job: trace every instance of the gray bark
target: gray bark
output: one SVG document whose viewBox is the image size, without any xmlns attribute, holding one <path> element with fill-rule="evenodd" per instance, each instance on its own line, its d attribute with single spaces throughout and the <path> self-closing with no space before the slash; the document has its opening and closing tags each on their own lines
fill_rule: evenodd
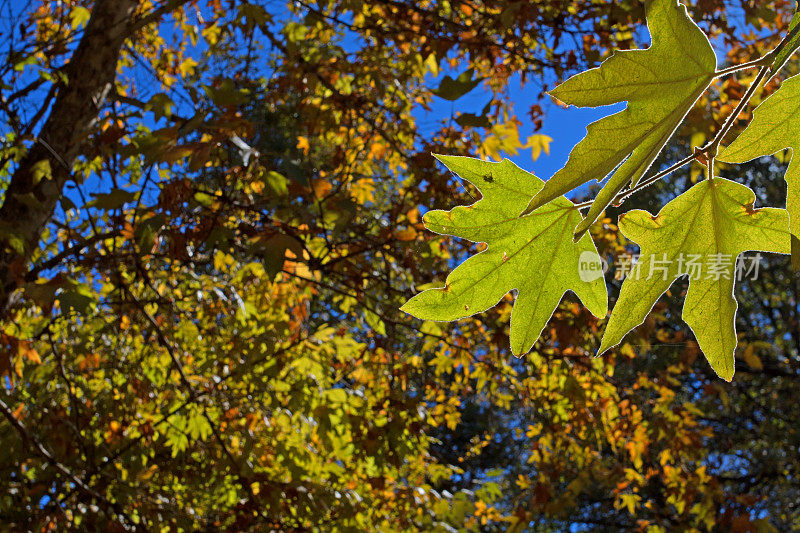
<svg viewBox="0 0 800 533">
<path fill-rule="evenodd" d="M 97 121 L 100 109 L 113 85 L 122 44 L 134 28 L 134 12 L 140 0 L 97 0 L 83 35 L 75 51 L 64 69 L 68 82 L 60 87 L 48 117 L 43 125 L 37 141 L 20 162 L 11 179 L 0 212 L 0 319 L 6 318 L 12 295 L 21 284 L 32 255 L 38 249 L 43 230 L 52 216 L 65 184 L 71 177 L 71 168 L 79 154 L 83 143 Z"/>
</svg>

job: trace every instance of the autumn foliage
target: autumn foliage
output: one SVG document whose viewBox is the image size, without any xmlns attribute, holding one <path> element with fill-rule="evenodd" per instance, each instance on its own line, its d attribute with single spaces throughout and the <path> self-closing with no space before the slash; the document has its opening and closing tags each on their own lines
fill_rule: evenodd
<svg viewBox="0 0 800 533">
<path fill-rule="evenodd" d="M 454 324 L 413 319 L 399 308 L 419 291 L 440 286 L 449 272 L 483 246 L 427 231 L 424 214 L 473 203 L 479 192 L 439 164 L 431 152 L 494 159 L 525 154 L 543 158 L 558 141 L 543 134 L 554 85 L 622 50 L 648 46 L 644 3 L 635 0 L 609 1 L 269 2 L 234 0 L 39 0 L 13 4 L 0 18 L 0 191 L 0 308 L 0 439 L 0 523 L 10 531 L 67 531 L 444 531 L 683 530 L 782 531 L 800 527 L 797 445 L 800 308 L 788 258 L 771 258 L 759 278 L 740 286 L 735 382 L 722 382 L 705 362 L 694 336 L 679 320 L 686 284 L 676 283 L 635 331 L 599 359 L 595 355 L 605 326 L 571 295 L 560 301 L 531 352 L 519 359 L 512 354 L 511 295 L 487 312 Z M 686 1 L 689 15 L 712 40 L 720 66 L 741 65 L 765 55 L 786 35 L 795 7 L 790 1 Z M 665 150 L 676 161 L 715 136 L 749 87 L 754 71 L 713 79 Z M 735 173 L 765 201 L 786 204 L 783 152 L 745 168 L 718 163 L 721 174 Z M 701 160 L 624 204 L 653 211 L 703 178 Z M 632 248 L 613 204 L 588 230 L 600 255 L 613 261 Z M 766 85 L 766 96 L 797 70 L 792 61 Z M 612 303 L 621 293 L 613 269 L 607 276 Z M 462 97 L 481 92 L 485 105 L 471 108 Z M 523 107 L 509 95 L 521 87 L 530 98 Z"/>
</svg>

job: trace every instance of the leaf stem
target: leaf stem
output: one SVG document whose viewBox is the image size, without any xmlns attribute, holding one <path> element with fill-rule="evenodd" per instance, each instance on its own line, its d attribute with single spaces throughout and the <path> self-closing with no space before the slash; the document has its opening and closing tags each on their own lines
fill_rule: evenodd
<svg viewBox="0 0 800 533">
<path fill-rule="evenodd" d="M 698 159 L 702 155 L 702 151 L 698 151 L 693 154 L 681 160 L 669 167 L 648 178 L 641 181 L 634 187 L 621 192 L 617 196 L 612 203 L 613 205 L 618 204 L 630 196 L 643 189 L 694 160 Z M 592 205 L 595 200 L 591 200 L 575 205 L 576 209 L 583 209 Z"/>
<path fill-rule="evenodd" d="M 760 66 L 764 66 L 771 58 L 769 54 L 768 54 L 758 59 L 748 62 L 727 67 L 720 70 L 716 71 L 715 76 L 717 78 L 741 71 Z"/>
<path fill-rule="evenodd" d="M 703 147 L 696 150 L 694 154 L 679 161 L 671 166 L 640 182 L 634 187 L 619 193 L 612 202 L 612 205 L 617 205 L 632 195 L 687 164 L 702 157 L 708 159 L 709 178 L 713 178 L 713 163 L 720 145 L 725 136 L 730 130 L 738 117 L 752 98 L 764 79 L 771 71 L 771 67 L 764 64 L 758 74 L 735 109 L 730 115 L 710 143 Z M 591 206 L 595 200 L 593 200 L 574 205 L 578 210 Z"/>
<path fill-rule="evenodd" d="M 771 71 L 771 65 L 763 65 L 761 69 L 733 112 L 729 116 L 721 128 L 710 143 L 703 147 L 701 151 L 712 159 L 716 156 L 718 148 L 725 136 L 730 130 L 738 117 L 747 105 L 758 89 L 765 78 Z"/>
<path fill-rule="evenodd" d="M 718 148 L 725 136 L 731 129 L 736 119 L 752 98 L 766 76 L 770 73 L 771 69 L 769 65 L 764 65 L 740 101 L 736 108 L 727 119 L 710 143 L 703 147 L 696 150 L 692 155 L 688 156 L 654 175 L 640 182 L 635 186 L 619 193 L 612 202 L 612 205 L 617 205 L 632 195 L 687 164 L 702 157 L 708 159 L 709 178 L 713 178 L 713 162 L 717 154 Z M 583 209 L 592 205 L 594 200 L 574 205 L 576 209 Z"/>
</svg>

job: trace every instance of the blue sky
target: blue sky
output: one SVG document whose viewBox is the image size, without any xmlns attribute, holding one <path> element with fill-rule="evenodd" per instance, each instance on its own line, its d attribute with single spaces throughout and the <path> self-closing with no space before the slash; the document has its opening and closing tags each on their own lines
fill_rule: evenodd
<svg viewBox="0 0 800 533">
<path fill-rule="evenodd" d="M 511 81 L 510 86 L 510 99 L 514 104 L 516 115 L 522 122 L 520 137 L 523 141 L 535 131 L 527 113 L 533 104 L 540 103 L 545 113 L 542 129 L 538 132 L 550 136 L 553 140 L 549 156 L 543 152 L 538 160 L 533 161 L 530 148 L 522 150 L 515 156 L 507 156 L 516 164 L 543 179 L 548 179 L 566 163 L 570 151 L 586 134 L 586 128 L 590 123 L 625 108 L 624 104 L 591 108 L 562 107 L 554 103 L 549 96 L 540 101 L 536 97 L 539 89 L 532 84 L 528 89 L 520 87 L 519 82 Z M 436 98 L 431 113 L 418 109 L 417 114 L 422 131 L 433 130 L 441 119 L 454 115 L 456 111 L 478 113 L 489 100 L 491 95 L 479 87 L 454 102 Z M 430 86 L 438 86 L 438 80 L 430 80 Z"/>
<path fill-rule="evenodd" d="M 519 138 L 524 142 L 532 133 L 540 133 L 552 137 L 553 141 L 550 146 L 550 156 L 544 153 L 534 162 L 530 149 L 523 149 L 516 155 L 506 155 L 517 165 L 545 180 L 549 178 L 566 163 L 571 150 L 586 134 L 586 126 L 602 118 L 625 108 L 625 104 L 590 108 L 562 107 L 556 104 L 547 96 L 541 101 L 536 98 L 539 89 L 534 86 L 527 88 L 520 87 L 518 82 L 512 81 L 510 85 L 510 99 L 514 104 L 516 115 L 523 122 Z M 480 113 L 480 109 L 489 101 L 490 95 L 479 87 L 454 102 L 450 102 L 437 98 L 432 112 L 420 111 L 418 115 L 423 130 L 433 122 L 449 116 L 455 111 Z M 537 102 L 545 112 L 542 129 L 535 132 L 527 112 Z"/>
<path fill-rule="evenodd" d="M 591 123 L 623 109 L 625 104 L 619 104 L 594 108 L 560 107 L 549 96 L 541 100 L 537 100 L 538 87 L 532 83 L 526 88 L 521 87 L 519 81 L 512 79 L 509 85 L 509 98 L 513 103 L 516 116 L 522 123 L 520 130 L 520 138 L 523 142 L 533 133 L 545 134 L 552 138 L 549 155 L 543 152 L 535 162 L 530 149 L 523 149 L 516 155 L 506 155 L 519 166 L 545 180 L 549 179 L 554 173 L 564 166 L 572 149 L 586 134 L 586 127 Z M 441 125 L 441 121 L 460 112 L 470 112 L 478 114 L 491 97 L 490 93 L 480 86 L 453 102 L 436 97 L 431 112 L 419 109 L 415 112 L 422 134 L 433 133 Z M 536 133 L 527 112 L 532 105 L 538 103 L 545 113 L 542 129 Z M 441 77 L 447 74 L 454 76 L 459 72 L 443 72 L 439 78 L 431 78 L 428 82 L 431 87 L 437 87 Z M 572 197 L 586 189 L 587 185 L 568 195 Z M 451 154 L 455 155 L 476 155 L 474 154 Z M 479 127 L 478 132 L 486 131 Z M 556 85 L 550 81 L 550 86 Z"/>
</svg>

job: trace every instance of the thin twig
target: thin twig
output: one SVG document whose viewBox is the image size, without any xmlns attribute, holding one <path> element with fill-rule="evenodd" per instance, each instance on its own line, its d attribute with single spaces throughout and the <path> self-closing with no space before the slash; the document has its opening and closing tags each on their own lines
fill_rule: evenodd
<svg viewBox="0 0 800 533">
<path fill-rule="evenodd" d="M 765 65 L 760 70 L 758 74 L 733 112 L 729 116 L 721 129 L 717 133 L 712 141 L 701 150 L 707 155 L 711 153 L 710 158 L 716 157 L 716 153 L 718 148 L 725 136 L 729 131 L 741 113 L 754 95 L 764 79 L 771 71 L 771 66 Z"/>
<path fill-rule="evenodd" d="M 641 181 L 634 187 L 621 192 L 612 200 L 611 205 L 617 205 L 632 195 L 691 162 L 702 157 L 707 158 L 709 167 L 709 177 L 713 177 L 713 162 L 717 154 L 718 148 L 725 136 L 730 130 L 738 117 L 752 98 L 764 79 L 771 71 L 770 65 L 764 65 L 740 101 L 736 108 L 726 120 L 723 126 L 706 146 L 699 148 L 691 155 L 681 160 L 669 167 L 646 179 Z M 589 207 L 593 204 L 593 200 L 574 205 L 576 209 L 583 209 Z"/>
<path fill-rule="evenodd" d="M 73 482 L 75 486 L 85 493 L 103 504 L 130 524 L 135 524 L 116 503 L 110 501 L 104 496 L 83 481 L 78 475 L 73 472 L 66 466 L 59 462 L 44 446 L 38 439 L 29 432 L 22 422 L 15 417 L 12 411 L 4 401 L 0 398 L 0 412 L 18 433 L 24 442 L 40 455 L 51 465 Z"/>
<path fill-rule="evenodd" d="M 744 63 L 730 66 L 717 71 L 715 74 L 715 77 L 721 77 L 744 70 L 765 65 L 767 60 L 768 56 L 764 56 L 759 59 Z"/>
<path fill-rule="evenodd" d="M 694 160 L 698 159 L 702 155 L 702 151 L 698 151 L 654 175 L 646 179 L 639 182 L 635 187 L 621 192 L 614 200 L 611 204 L 617 204 L 626 199 L 630 196 L 643 189 Z M 576 209 L 583 209 L 589 207 L 595 202 L 593 200 L 574 205 Z"/>
<path fill-rule="evenodd" d="M 233 475 L 236 476 L 243 490 L 248 493 L 250 501 L 255 505 L 257 500 L 251 484 L 241 472 L 241 466 L 227 445 L 216 423 L 209 414 L 205 405 L 197 401 L 200 396 L 184 371 L 183 365 L 175 351 L 175 347 L 166 337 L 155 318 L 145 308 L 127 285 L 122 285 L 125 291 L 153 329 L 159 344 L 167 351 L 181 382 L 188 392 L 190 400 L 200 407 L 215 439 L 221 447 L 231 466 Z M 259 514 L 265 519 L 263 511 L 258 510 Z M 245 459 L 246 464 L 252 469 L 252 465 Z"/>
<path fill-rule="evenodd" d="M 32 266 L 29 271 L 25 276 L 25 281 L 30 282 L 35 281 L 39 273 L 56 267 L 65 259 L 75 255 L 85 249 L 103 240 L 114 238 L 119 235 L 119 231 L 113 230 L 108 232 L 95 234 L 73 245 L 68 247 L 49 259 L 37 265 Z"/>
</svg>

